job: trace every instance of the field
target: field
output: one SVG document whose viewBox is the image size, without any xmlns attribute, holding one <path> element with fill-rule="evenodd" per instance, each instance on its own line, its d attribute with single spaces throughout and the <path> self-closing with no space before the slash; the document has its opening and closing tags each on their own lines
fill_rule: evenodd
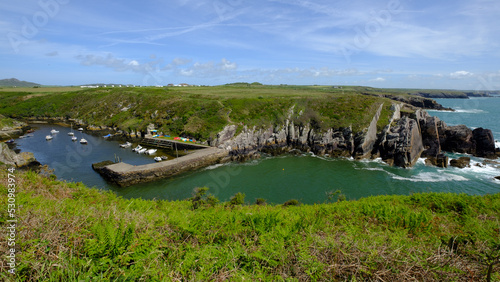
<svg viewBox="0 0 500 282">
<path fill-rule="evenodd" d="M 380 196 L 346 202 L 340 194 L 325 195 L 325 204 L 301 205 L 294 200 L 281 205 L 265 205 L 265 200 L 259 199 L 259 205 L 244 202 L 244 195 L 238 194 L 229 203 L 219 203 L 217 199 L 201 190 L 189 200 L 172 202 L 117 198 L 114 194 L 88 188 L 79 183 L 65 183 L 30 172 L 16 172 L 14 177 L 17 188 L 15 192 L 17 225 L 16 244 L 17 275 L 13 276 L 6 272 L 6 256 L 1 257 L 3 268 L 1 275 L 3 281 L 72 281 L 76 280 L 93 281 L 182 281 L 233 280 L 367 281 L 484 281 L 489 274 L 491 281 L 499 281 L 500 245 L 500 195 L 473 196 L 453 194 L 416 194 L 409 196 Z M 4 196 L 8 194 L 7 167 L 0 167 L 0 191 Z M 6 229 L 7 210 L 2 208 L 0 226 Z M 2 207 L 7 207 L 7 197 L 0 197 Z M 7 253 L 7 244 L 1 243 L 0 252 Z"/>
<path fill-rule="evenodd" d="M 176 87 L 106 88 L 52 92 L 45 92 L 35 87 L 33 91 L 8 91 L 0 92 L 0 113 L 8 117 L 21 119 L 32 118 L 54 118 L 59 117 L 82 120 L 86 123 L 98 126 L 116 127 L 128 132 L 137 131 L 144 131 L 149 124 L 154 124 L 159 131 L 172 136 L 182 136 L 204 141 L 212 138 L 228 124 L 236 124 L 240 129 L 244 126 L 263 128 L 282 125 L 286 119 L 300 125 L 312 124 L 315 130 L 324 131 L 329 129 L 352 126 L 355 132 L 361 131 L 368 126 L 380 104 L 385 104 L 379 126 L 381 130 L 388 122 L 392 102 L 389 99 L 359 94 L 360 90 L 354 87 L 347 87 L 340 89 L 329 86 L 270 86 L 247 84 L 234 84 L 214 87 Z"/>
</svg>

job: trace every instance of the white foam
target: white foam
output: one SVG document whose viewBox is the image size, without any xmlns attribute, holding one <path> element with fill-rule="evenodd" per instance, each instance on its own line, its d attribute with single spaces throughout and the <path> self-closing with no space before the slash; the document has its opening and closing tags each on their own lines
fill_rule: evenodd
<svg viewBox="0 0 500 282">
<path fill-rule="evenodd" d="M 216 165 L 212 165 L 205 168 L 205 170 L 212 170 L 223 166 L 226 164 L 214 164 Z"/>
<path fill-rule="evenodd" d="M 495 141 L 495 147 L 500 149 L 500 141 L 496 140 Z"/>
<path fill-rule="evenodd" d="M 457 108 L 456 110 L 455 108 L 455 113 L 467 113 L 474 114 L 483 113 L 487 113 L 489 112 L 479 109 L 463 109 Z"/>
<path fill-rule="evenodd" d="M 448 173 L 436 172 L 423 172 L 409 178 L 403 177 L 397 175 L 391 174 L 393 178 L 393 179 L 405 181 L 418 182 L 435 182 L 458 181 L 466 181 L 470 180 L 462 176 Z"/>
</svg>

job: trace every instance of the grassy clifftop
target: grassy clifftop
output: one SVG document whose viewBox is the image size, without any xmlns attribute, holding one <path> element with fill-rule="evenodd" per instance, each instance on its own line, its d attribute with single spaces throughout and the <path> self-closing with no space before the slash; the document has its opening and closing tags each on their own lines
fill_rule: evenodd
<svg viewBox="0 0 500 282">
<path fill-rule="evenodd" d="M 381 129 L 388 121 L 391 103 L 388 99 L 358 94 L 356 88 L 337 89 L 324 86 L 272 86 L 238 84 L 212 87 L 154 88 L 106 88 L 61 92 L 0 92 L 0 114 L 16 118 L 39 117 L 61 117 L 81 119 L 90 124 L 117 127 L 126 131 L 144 130 L 148 124 L 153 123 L 165 133 L 190 136 L 200 139 L 208 139 L 229 124 L 264 127 L 279 125 L 289 117 L 296 123 L 301 124 L 311 123 L 319 130 L 342 127 L 353 126 L 353 131 L 360 131 L 368 126 L 379 105 L 384 103 L 384 109 L 379 125 Z"/>
<path fill-rule="evenodd" d="M 284 279 L 313 280 L 456 281 L 485 279 L 489 270 L 493 281 L 498 281 L 500 249 L 500 195 L 473 196 L 452 194 L 416 194 L 409 196 L 381 196 L 352 201 L 344 201 L 307 206 L 235 205 L 213 201 L 194 209 L 192 201 L 147 201 L 139 199 L 125 200 L 112 194 L 91 189 L 77 183 L 65 183 L 42 177 L 32 172 L 23 173 L 15 172 L 16 186 L 15 196 L 17 225 L 16 246 L 17 276 L 12 276 L 4 270 L 1 274 L 2 280 L 102 280 L 152 281 L 161 280 L 280 280 Z M 4 196 L 8 194 L 7 168 L 0 167 L 0 191 Z M 6 231 L 7 209 L 1 209 L 0 226 Z M 1 206 L 7 207 L 7 195 L 0 198 Z M 7 244 L 0 244 L 0 251 L 7 254 Z M 2 256 L 2 265 L 6 265 L 6 257 Z"/>
</svg>

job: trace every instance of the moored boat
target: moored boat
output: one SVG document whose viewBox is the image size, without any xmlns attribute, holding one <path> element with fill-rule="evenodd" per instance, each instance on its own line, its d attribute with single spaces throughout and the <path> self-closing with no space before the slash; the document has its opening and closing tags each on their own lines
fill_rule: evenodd
<svg viewBox="0 0 500 282">
<path fill-rule="evenodd" d="M 142 146 L 139 145 L 133 149 L 132 150 L 132 151 L 137 152 L 142 149 Z"/>
<path fill-rule="evenodd" d="M 60 132 L 54 129 L 52 129 L 50 133 L 52 134 L 56 134 Z"/>
<path fill-rule="evenodd" d="M 72 139 L 72 141 L 76 141 L 79 139 L 75 136 L 73 136 Z"/>
<path fill-rule="evenodd" d="M 132 145 L 132 143 L 128 142 L 127 142 L 123 144 L 120 144 L 120 147 L 125 148 L 131 147 Z"/>
<path fill-rule="evenodd" d="M 83 137 L 80 141 L 81 144 L 86 144 L 89 142 L 85 139 Z"/>
<path fill-rule="evenodd" d="M 46 138 L 46 140 L 51 140 L 54 138 L 50 135 L 47 135 Z"/>
<path fill-rule="evenodd" d="M 14 139 L 11 139 L 6 141 L 4 142 L 8 144 L 14 143 Z"/>
<path fill-rule="evenodd" d="M 146 151 L 145 154 L 151 155 L 156 153 L 157 151 L 157 149 L 150 149 Z"/>
<path fill-rule="evenodd" d="M 158 157 L 154 157 L 154 160 L 157 162 L 161 162 L 163 159 L 162 158 L 157 156 Z"/>
</svg>

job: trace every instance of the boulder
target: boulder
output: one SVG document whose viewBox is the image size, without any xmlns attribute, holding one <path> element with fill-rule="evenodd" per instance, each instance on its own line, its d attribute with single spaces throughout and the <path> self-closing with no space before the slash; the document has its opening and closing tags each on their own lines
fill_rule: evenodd
<svg viewBox="0 0 500 282">
<path fill-rule="evenodd" d="M 448 166 L 448 164 L 449 158 L 443 154 L 440 154 L 435 157 L 431 156 L 429 156 L 426 160 L 426 165 L 430 165 L 439 167 L 443 168 L 447 168 Z"/>
<path fill-rule="evenodd" d="M 494 157 L 495 155 L 495 143 L 492 132 L 490 129 L 477 128 L 472 131 L 475 144 L 475 155 L 479 157 Z"/>
<path fill-rule="evenodd" d="M 496 180 L 500 180 L 500 176 L 496 176 L 498 177 L 495 177 Z"/>
<path fill-rule="evenodd" d="M 470 158 L 468 157 L 461 157 L 458 159 L 452 159 L 450 162 L 450 166 L 451 166 L 459 168 L 463 168 L 470 167 Z"/>
</svg>

